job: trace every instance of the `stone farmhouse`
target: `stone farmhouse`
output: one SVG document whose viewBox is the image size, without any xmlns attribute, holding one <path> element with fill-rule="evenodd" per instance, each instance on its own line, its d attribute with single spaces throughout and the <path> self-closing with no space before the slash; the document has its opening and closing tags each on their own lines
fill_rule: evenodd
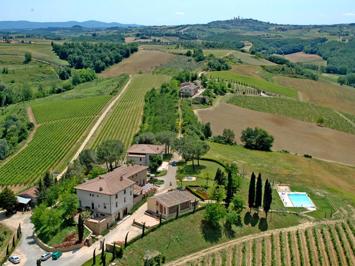
<svg viewBox="0 0 355 266">
<path fill-rule="evenodd" d="M 140 165 L 124 165 L 104 175 L 99 176 L 75 187 L 77 195 L 79 199 L 79 205 L 81 209 L 91 210 L 93 213 L 93 219 L 87 220 L 87 224 L 95 233 L 99 233 L 113 223 L 123 218 L 132 208 L 135 202 L 134 197 L 140 197 L 140 195 L 135 195 L 136 187 L 140 187 L 145 185 L 147 181 L 147 167 Z"/>
<path fill-rule="evenodd" d="M 140 144 L 134 144 L 128 149 L 127 154 L 127 162 L 131 162 L 134 164 L 148 166 L 150 161 L 150 156 L 154 155 L 158 155 L 163 156 L 165 150 L 165 146 L 164 145 L 160 145 Z"/>
<path fill-rule="evenodd" d="M 189 192 L 187 191 L 175 190 L 169 192 L 157 195 L 152 197 L 148 199 L 148 212 L 154 215 L 159 216 L 161 215 L 164 219 L 168 219 L 176 215 L 176 213 L 182 214 L 192 210 L 195 204 L 198 204 L 198 199 Z"/>
</svg>

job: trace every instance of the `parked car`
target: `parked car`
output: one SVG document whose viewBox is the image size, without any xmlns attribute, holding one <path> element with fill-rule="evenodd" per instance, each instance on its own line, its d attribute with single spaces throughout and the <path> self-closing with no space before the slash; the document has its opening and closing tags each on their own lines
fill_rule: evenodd
<svg viewBox="0 0 355 266">
<path fill-rule="evenodd" d="M 52 257 L 52 253 L 50 252 L 48 252 L 42 255 L 41 256 L 40 260 L 43 261 L 45 261 Z"/>
<path fill-rule="evenodd" d="M 62 253 L 63 252 L 57 251 L 56 251 L 52 253 L 52 259 L 55 260 L 59 259 L 61 257 Z"/>
<path fill-rule="evenodd" d="M 14 256 L 10 256 L 8 260 L 14 264 L 19 264 L 20 262 L 20 257 L 18 256 L 12 255 Z"/>
<path fill-rule="evenodd" d="M 174 168 L 175 167 L 177 166 L 177 162 L 176 161 L 172 161 L 171 164 Z"/>
</svg>

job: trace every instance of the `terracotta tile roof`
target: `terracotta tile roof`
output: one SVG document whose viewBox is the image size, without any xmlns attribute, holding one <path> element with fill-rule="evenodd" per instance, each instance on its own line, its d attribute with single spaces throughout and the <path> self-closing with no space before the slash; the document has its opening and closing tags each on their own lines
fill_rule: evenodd
<svg viewBox="0 0 355 266">
<path fill-rule="evenodd" d="M 171 207 L 188 201 L 193 201 L 197 200 L 197 198 L 187 191 L 174 190 L 169 192 L 154 196 L 153 198 L 163 205 L 167 207 Z"/>
<path fill-rule="evenodd" d="M 128 154 L 132 153 L 145 154 L 159 154 L 163 153 L 165 148 L 164 145 L 160 145 L 142 144 L 133 144 L 128 150 Z"/>
<path fill-rule="evenodd" d="M 109 195 L 113 195 L 135 184 L 135 182 L 129 179 L 129 178 L 138 173 L 147 169 L 147 166 L 135 165 L 126 165 L 118 168 L 104 175 L 102 175 L 94 179 L 88 181 L 75 187 L 75 189 L 88 191 L 98 193 Z"/>
<path fill-rule="evenodd" d="M 32 187 L 26 190 L 19 194 L 19 196 L 23 197 L 27 198 L 25 197 L 33 198 L 37 198 L 37 187 L 35 186 L 33 187 Z"/>
</svg>

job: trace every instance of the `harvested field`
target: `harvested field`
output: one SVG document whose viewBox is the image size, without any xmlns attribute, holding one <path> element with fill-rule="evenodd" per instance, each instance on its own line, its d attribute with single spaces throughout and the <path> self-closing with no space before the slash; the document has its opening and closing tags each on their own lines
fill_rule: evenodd
<svg viewBox="0 0 355 266">
<path fill-rule="evenodd" d="M 240 143 L 239 138 L 242 130 L 248 127 L 260 127 L 265 129 L 273 135 L 275 139 L 273 149 L 276 150 L 286 150 L 300 154 L 309 154 L 315 157 L 338 162 L 355 165 L 355 151 L 354 146 L 355 140 L 355 136 L 327 128 L 322 128 L 312 124 L 276 115 L 263 113 L 246 109 L 223 103 L 215 107 L 197 111 L 200 118 L 203 122 L 211 122 L 212 128 L 214 134 L 221 134 L 224 128 L 230 128 L 234 130 L 236 134 L 236 141 Z"/>
<path fill-rule="evenodd" d="M 114 65 L 106 70 L 100 74 L 103 77 L 111 77 L 119 75 L 124 73 L 131 74 L 136 74 L 142 72 L 149 72 L 153 71 L 157 67 L 167 63 L 174 58 L 174 55 L 165 52 L 152 50 L 140 50 L 131 56 L 127 59 L 124 60 L 118 64 Z"/>
<path fill-rule="evenodd" d="M 349 87 L 341 86 L 324 81 L 314 81 L 305 79 L 301 79 L 286 77 L 277 76 L 273 78 L 276 82 L 283 86 L 290 87 L 296 89 L 301 95 L 303 101 L 315 103 L 324 106 L 332 108 L 339 111 L 355 114 L 355 89 Z"/>
<path fill-rule="evenodd" d="M 314 54 L 307 54 L 303 52 L 296 52 L 298 53 L 294 53 L 283 56 L 290 61 L 296 63 L 316 64 L 319 65 L 326 65 L 327 63 L 323 58 L 318 55 Z"/>
<path fill-rule="evenodd" d="M 204 49 L 204 54 L 207 56 L 211 54 L 215 56 L 216 57 L 223 57 L 230 56 L 243 62 L 243 64 L 260 66 L 261 65 L 271 65 L 275 64 L 271 62 L 262 58 L 259 58 L 255 56 L 248 53 L 244 53 L 236 50 L 222 49 Z"/>
</svg>

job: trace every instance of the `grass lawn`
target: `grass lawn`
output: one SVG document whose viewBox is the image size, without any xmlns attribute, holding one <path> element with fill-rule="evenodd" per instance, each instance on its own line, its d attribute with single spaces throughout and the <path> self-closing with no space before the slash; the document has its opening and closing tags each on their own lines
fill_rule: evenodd
<svg viewBox="0 0 355 266">
<path fill-rule="evenodd" d="M 96 252 L 100 254 L 96 256 L 96 260 L 95 264 L 93 264 L 93 260 L 91 259 L 82 265 L 83 266 L 90 266 L 99 265 L 103 265 L 101 261 L 101 253 L 97 250 L 98 251 Z M 112 253 L 106 252 L 106 265 L 108 265 L 112 258 Z"/>
<path fill-rule="evenodd" d="M 145 250 L 157 250 L 165 256 L 167 261 L 171 261 L 178 258 L 198 251 L 220 243 L 226 242 L 231 239 L 259 232 L 267 228 L 272 229 L 291 226 L 300 223 L 299 217 L 295 215 L 289 215 L 271 214 L 267 220 L 267 227 L 264 218 L 260 224 L 258 219 L 251 219 L 246 213 L 242 213 L 242 219 L 243 225 L 240 227 L 234 227 L 232 232 L 225 230 L 223 226 L 217 229 L 213 229 L 208 225 L 203 222 L 204 209 L 203 210 L 171 222 L 165 225 L 141 239 L 128 246 L 124 252 L 124 257 L 119 261 L 119 265 L 142 265 Z"/>
<path fill-rule="evenodd" d="M 242 75 L 236 73 L 232 71 L 216 71 L 212 72 L 209 72 L 209 76 L 214 78 L 218 78 L 242 83 L 256 88 L 262 90 L 286 96 L 293 98 L 297 98 L 297 91 L 291 88 L 282 86 L 268 81 L 264 79 L 258 77 Z"/>
<path fill-rule="evenodd" d="M 308 122 L 317 123 L 319 118 L 323 118 L 324 122 L 323 125 L 326 127 L 349 133 L 355 134 L 355 128 L 348 121 L 332 110 L 332 109 L 312 104 L 291 99 L 261 97 L 239 96 L 232 96 L 227 102 L 245 108 L 251 109 L 256 111 L 277 114 Z M 349 119 L 351 119 L 352 115 L 349 115 Z"/>
<path fill-rule="evenodd" d="M 12 233 L 12 231 L 7 227 L 1 224 L 0 225 L 0 265 L 6 254 L 6 249 L 7 245 L 12 238 L 11 239 Z"/>
<path fill-rule="evenodd" d="M 352 167 L 323 161 L 315 159 L 307 159 L 299 156 L 278 152 L 265 152 L 249 150 L 241 146 L 230 146 L 214 143 L 209 143 L 211 148 L 206 157 L 216 159 L 226 163 L 234 161 L 238 163 L 239 171 L 248 179 L 252 171 L 261 173 L 264 180 L 267 178 L 272 182 L 277 183 L 285 183 L 290 184 L 291 190 L 296 191 L 307 192 L 319 210 L 312 214 L 318 218 L 329 217 L 330 213 L 335 211 L 338 207 L 343 207 L 347 204 L 355 205 L 355 195 L 352 190 L 355 186 L 355 167 Z M 282 207 L 280 202 L 275 206 L 271 206 L 277 208 Z M 274 195 L 274 203 L 278 201 L 278 196 Z"/>
<path fill-rule="evenodd" d="M 75 225 L 73 226 L 69 226 L 62 229 L 55 235 L 49 240 L 47 244 L 51 246 L 61 244 L 65 239 L 65 238 L 74 233 L 77 235 L 77 226 Z M 85 228 L 84 233 L 84 239 L 88 236 L 90 232 Z"/>
<path fill-rule="evenodd" d="M 191 162 L 186 163 L 188 164 L 182 163 L 178 164 L 177 178 L 178 177 L 182 177 L 191 176 L 196 177 L 196 181 L 183 181 L 183 186 L 192 185 L 199 185 L 201 186 L 212 185 L 217 169 L 219 168 L 223 171 L 223 167 L 216 163 L 215 162 L 200 160 L 200 166 L 198 166 L 196 162 L 195 169 L 193 169 L 192 164 Z M 207 180 L 207 175 L 209 178 L 208 182 Z"/>
</svg>

